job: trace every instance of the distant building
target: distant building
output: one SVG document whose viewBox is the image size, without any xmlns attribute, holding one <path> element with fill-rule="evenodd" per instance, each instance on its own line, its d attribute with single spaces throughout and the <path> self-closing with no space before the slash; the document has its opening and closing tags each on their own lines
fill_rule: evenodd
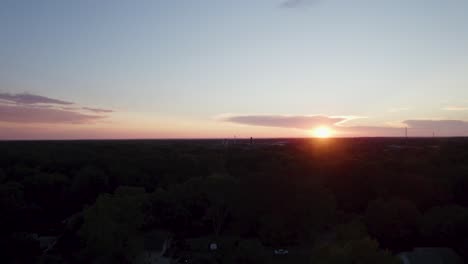
<svg viewBox="0 0 468 264">
<path fill-rule="evenodd" d="M 462 264 L 463 262 L 461 258 L 454 250 L 449 248 L 435 247 L 424 247 L 422 248 L 416 248 L 410 252 L 403 252 L 397 255 L 399 257 L 403 264 Z"/>
</svg>

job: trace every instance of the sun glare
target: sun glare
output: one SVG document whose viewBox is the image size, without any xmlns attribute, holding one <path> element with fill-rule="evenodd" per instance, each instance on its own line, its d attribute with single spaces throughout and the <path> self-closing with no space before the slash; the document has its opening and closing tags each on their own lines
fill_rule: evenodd
<svg viewBox="0 0 468 264">
<path fill-rule="evenodd" d="M 329 138 L 332 134 L 332 130 L 330 128 L 322 126 L 323 127 L 318 127 L 314 129 L 313 128 L 312 134 L 314 137 L 321 138 Z"/>
</svg>

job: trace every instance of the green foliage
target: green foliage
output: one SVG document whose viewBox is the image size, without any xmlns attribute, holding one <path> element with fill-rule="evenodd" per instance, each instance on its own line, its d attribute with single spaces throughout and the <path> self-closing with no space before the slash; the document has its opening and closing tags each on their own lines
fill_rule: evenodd
<svg viewBox="0 0 468 264">
<path fill-rule="evenodd" d="M 107 175 L 103 171 L 95 167 L 87 166 L 77 172 L 73 179 L 71 186 L 71 194 L 74 200 L 79 204 L 86 204 L 93 203 L 97 196 L 101 193 L 105 192 L 109 190 L 109 184 Z"/>
<path fill-rule="evenodd" d="M 311 240 L 329 225 L 333 223 L 336 205 L 333 195 L 326 189 L 321 186 L 306 180 L 300 184 L 287 182 L 288 178 L 284 178 L 286 180 L 274 186 L 279 189 L 270 197 L 266 197 L 266 203 L 265 208 L 270 209 L 261 216 L 259 224 L 260 226 L 259 234 L 263 242 L 269 245 L 276 246 L 283 246 Z"/>
<path fill-rule="evenodd" d="M 400 264 L 399 260 L 388 252 L 383 250 L 380 250 L 377 242 L 367 237 L 363 238 L 334 243 L 330 245 L 318 247 L 315 251 L 311 263 L 324 264 L 346 264 L 350 263 L 369 264 L 373 264 L 377 263 L 382 264 Z"/>
<path fill-rule="evenodd" d="M 4 180 L 5 182 L 7 178 L 6 174 L 3 169 L 0 168 L 0 184 L 4 182 Z"/>
<path fill-rule="evenodd" d="M 257 240 L 241 240 L 233 246 L 225 250 L 222 259 L 222 263 L 231 264 L 243 263 L 248 264 L 267 263 L 271 263 L 272 257 L 271 253 Z"/>
<path fill-rule="evenodd" d="M 38 262 L 40 264 L 61 264 L 68 263 L 59 256 L 53 255 L 44 255 L 42 256 L 41 256 Z"/>
<path fill-rule="evenodd" d="M 23 219 L 21 213 L 26 205 L 24 198 L 24 190 L 23 186 L 19 183 L 15 182 L 8 182 L 0 185 L 0 237 L 3 232 L 8 233 L 15 231 L 17 227 L 21 226 Z"/>
<path fill-rule="evenodd" d="M 200 263 L 213 261 L 219 263 L 273 263 L 304 258 L 293 253 L 298 247 L 310 255 L 309 245 L 335 241 L 320 250 L 332 264 L 346 258 L 374 260 L 386 254 L 377 248 L 376 239 L 382 247 L 397 252 L 426 244 L 451 247 L 461 252 L 468 252 L 466 208 L 454 205 L 468 206 L 468 165 L 468 139 L 413 139 L 403 142 L 399 139 L 336 139 L 324 141 L 305 139 L 286 139 L 284 145 L 275 144 L 276 140 L 257 140 L 258 144 L 240 144 L 225 146 L 219 140 L 169 141 L 126 141 L 0 142 L 0 216 L 2 245 L 17 245 L 25 250 L 29 244 L 12 240 L 12 234 L 25 231 L 62 237 L 47 260 L 88 263 L 132 262 L 142 248 L 142 234 L 148 234 L 156 230 L 170 233 L 174 240 L 170 252 L 177 257 L 184 252 L 191 255 L 184 242 L 198 238 L 220 239 L 220 249 L 217 253 L 205 252 L 197 256 Z M 268 259 L 273 255 L 271 248 L 290 248 L 290 256 Z M 222 239 L 228 236 L 237 237 L 237 245 Z M 31 250 L 32 259 L 38 255 Z M 419 211 L 426 212 L 421 219 Z M 124 185 L 141 187 L 119 187 Z"/>
<path fill-rule="evenodd" d="M 99 196 L 95 204 L 85 209 L 83 214 L 84 220 L 83 225 L 79 231 L 79 235 L 86 244 L 86 256 L 99 262 L 118 262 L 129 263 L 136 258 L 143 249 L 142 235 L 140 229 L 143 224 L 143 207 L 146 197 L 145 189 L 130 187 L 121 187 L 116 190 L 115 195 L 105 194 Z"/>
<path fill-rule="evenodd" d="M 204 180 L 202 190 L 206 196 L 209 203 L 209 207 L 205 216 L 211 223 L 213 230 L 214 236 L 219 236 L 222 230 L 225 226 L 227 218 L 231 211 L 233 207 L 235 196 L 238 193 L 236 180 L 225 175 L 215 175 L 211 176 Z"/>
<path fill-rule="evenodd" d="M 447 182 L 439 179 L 431 179 L 430 177 L 418 174 L 412 174 L 405 172 L 389 176 L 388 174 L 376 175 L 372 180 L 376 190 L 379 197 L 387 199 L 395 198 L 399 198 L 411 201 L 420 209 L 424 210 L 432 206 L 447 202 L 450 198 L 449 190 L 447 184 Z"/>
<path fill-rule="evenodd" d="M 417 227 L 421 216 L 416 206 L 411 201 L 400 199 L 393 199 L 389 200 L 377 200 L 370 203 L 365 215 L 365 221 L 368 227 L 369 233 L 377 238 L 382 243 L 393 246 L 398 245 L 404 246 L 407 241 L 411 241 L 417 234 Z"/>
<path fill-rule="evenodd" d="M 63 200 L 65 196 L 66 192 L 66 188 L 69 182 L 68 178 L 65 175 L 57 173 L 47 173 L 43 172 L 34 175 L 25 179 L 24 183 L 26 194 L 29 200 L 32 200 L 36 202 L 44 208 L 56 209 L 50 201 L 59 200 Z"/>
<path fill-rule="evenodd" d="M 462 242 L 468 235 L 468 208 L 455 205 L 450 205 L 448 206 L 434 207 L 424 214 L 420 229 L 423 236 L 427 239 L 441 244 L 448 243 L 455 245 Z"/>
<path fill-rule="evenodd" d="M 225 264 L 246 263 L 246 264 L 253 263 L 271 263 L 272 257 L 271 251 L 264 247 L 259 240 L 251 239 L 242 239 L 238 237 L 217 237 L 216 241 L 218 246 L 218 250 L 213 252 L 209 250 L 209 244 L 214 241 L 213 238 L 207 237 L 202 237 L 200 238 L 192 239 L 188 240 L 192 254 L 194 255 L 194 263 L 221 263 Z"/>
<path fill-rule="evenodd" d="M 467 172 L 461 173 L 455 177 L 455 179 L 453 183 L 453 194 L 456 201 L 460 204 L 464 206 L 468 206 L 468 167 L 466 171 Z"/>
<path fill-rule="evenodd" d="M 39 242 L 35 239 L 30 234 L 22 232 L 16 232 L 8 235 L 2 234 L 0 237 L 0 257 L 2 263 L 35 263 L 37 257 L 41 252 L 39 246 Z"/>
<path fill-rule="evenodd" d="M 6 213 L 10 213 L 13 211 L 19 210 L 25 204 L 24 197 L 24 190 L 23 186 L 19 183 L 15 182 L 8 182 L 4 184 L 0 184 L 0 211 Z"/>
<path fill-rule="evenodd" d="M 359 220 L 355 219 L 354 220 L 348 223 L 337 225 L 335 228 L 335 240 L 339 242 L 344 243 L 347 241 L 352 240 L 358 240 L 364 238 L 368 236 L 367 229 L 364 223 Z"/>
<path fill-rule="evenodd" d="M 145 229 L 164 229 L 172 231 L 173 233 L 177 233 L 181 231 L 189 224 L 191 216 L 190 217 L 190 212 L 183 204 L 180 197 L 171 192 L 160 189 L 158 189 L 149 195 L 147 203 L 145 205 Z"/>
</svg>

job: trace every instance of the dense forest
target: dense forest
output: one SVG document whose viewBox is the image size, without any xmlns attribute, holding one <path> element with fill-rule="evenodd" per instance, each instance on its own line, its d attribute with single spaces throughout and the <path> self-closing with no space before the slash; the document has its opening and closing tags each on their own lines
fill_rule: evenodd
<svg viewBox="0 0 468 264">
<path fill-rule="evenodd" d="M 452 249 L 467 262 L 468 255 L 468 139 L 460 138 L 393 139 L 377 138 L 339 139 L 229 140 L 53 141 L 0 142 L 0 263 L 324 263 L 400 263 L 399 253 L 421 247 L 440 247 Z"/>
</svg>

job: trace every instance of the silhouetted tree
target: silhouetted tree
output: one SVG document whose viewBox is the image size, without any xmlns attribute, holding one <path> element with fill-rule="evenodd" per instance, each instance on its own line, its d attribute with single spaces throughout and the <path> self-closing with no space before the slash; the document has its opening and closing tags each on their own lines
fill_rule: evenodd
<svg viewBox="0 0 468 264">
<path fill-rule="evenodd" d="M 411 201 L 399 199 L 392 199 L 390 200 L 377 200 L 370 203 L 365 215 L 365 220 L 370 234 L 376 237 L 380 243 L 387 247 L 396 248 L 402 247 L 403 248 L 411 246 L 417 234 L 418 222 L 421 216 L 416 206 Z"/>
<path fill-rule="evenodd" d="M 371 264 L 379 263 L 384 264 L 400 264 L 399 260 L 391 255 L 389 251 L 380 250 L 377 241 L 373 240 L 368 237 L 364 238 L 334 243 L 326 246 L 322 246 L 316 249 L 315 248 L 314 256 L 311 263 L 326 264 L 346 264 L 350 263 Z"/>
<path fill-rule="evenodd" d="M 426 212 L 423 216 L 420 227 L 421 233 L 425 239 L 442 246 L 455 246 L 463 242 L 468 235 L 468 208 L 455 205 L 448 205 L 450 206 L 435 207 Z"/>
<path fill-rule="evenodd" d="M 107 175 L 103 171 L 96 167 L 86 166 L 78 171 L 73 178 L 71 186 L 71 198 L 80 206 L 93 203 L 99 194 L 105 192 L 109 191 L 109 184 Z"/>
</svg>

